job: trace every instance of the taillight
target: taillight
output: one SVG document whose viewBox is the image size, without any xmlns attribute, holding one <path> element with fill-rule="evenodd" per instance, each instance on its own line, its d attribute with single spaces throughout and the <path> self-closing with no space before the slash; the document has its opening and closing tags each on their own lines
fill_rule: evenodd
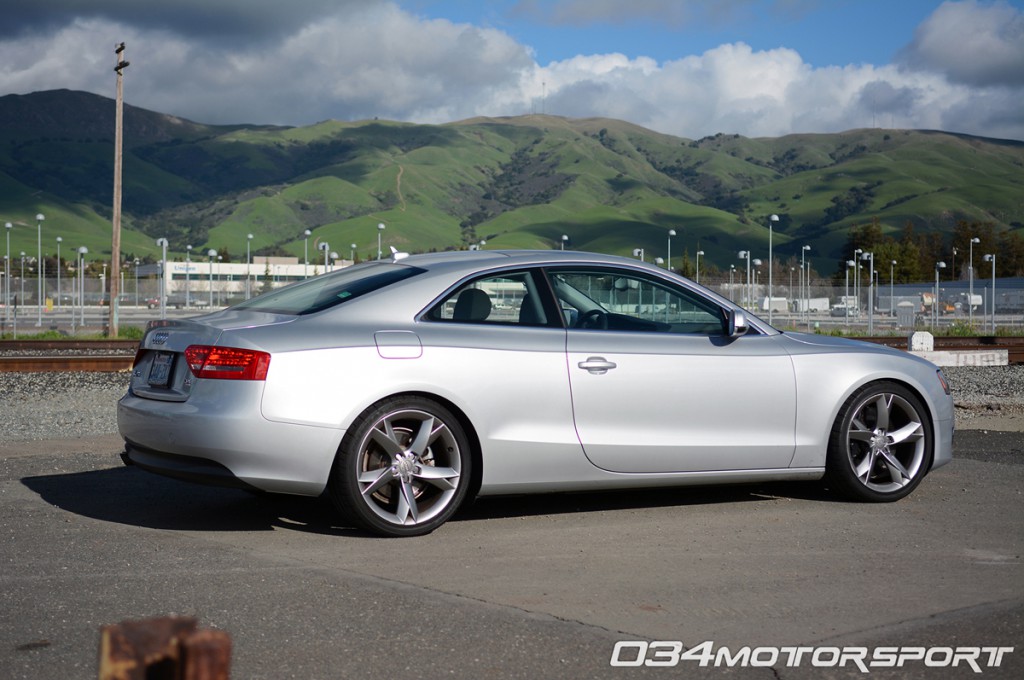
<svg viewBox="0 0 1024 680">
<path fill-rule="evenodd" d="M 190 370 L 196 377 L 210 379 L 251 380 L 266 380 L 270 361 L 270 354 L 259 351 L 235 348 L 200 345 L 191 345 L 184 352 Z"/>
</svg>

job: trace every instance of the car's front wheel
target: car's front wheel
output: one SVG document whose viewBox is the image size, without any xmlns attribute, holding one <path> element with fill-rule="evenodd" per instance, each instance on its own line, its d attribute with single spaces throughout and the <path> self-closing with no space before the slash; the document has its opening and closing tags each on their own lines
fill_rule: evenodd
<svg viewBox="0 0 1024 680">
<path fill-rule="evenodd" d="M 854 500 L 881 502 L 894 501 L 904 497 L 916 488 L 930 468 L 933 454 L 934 438 L 932 423 L 925 408 L 918 397 L 902 385 L 883 381 L 866 385 L 851 396 L 843 406 L 832 429 L 826 463 L 827 479 L 835 491 Z"/>
<path fill-rule="evenodd" d="M 466 435 L 457 418 L 444 406 L 426 398 L 410 396 L 383 400 L 358 417 L 343 439 L 335 464 L 330 493 L 338 508 L 353 524 L 381 535 L 392 536 L 415 536 L 431 532 L 450 518 L 465 497 L 469 485 L 472 460 Z"/>
</svg>

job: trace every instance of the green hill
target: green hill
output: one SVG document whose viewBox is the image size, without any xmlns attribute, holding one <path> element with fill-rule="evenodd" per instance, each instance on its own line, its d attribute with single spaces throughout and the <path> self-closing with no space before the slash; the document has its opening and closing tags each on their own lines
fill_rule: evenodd
<svg viewBox="0 0 1024 680">
<path fill-rule="evenodd" d="M 656 133 L 622 121 L 536 115 L 505 118 L 478 118 L 442 125 L 419 125 L 375 120 L 352 123 L 328 121 L 307 127 L 210 126 L 125 106 L 123 251 L 126 257 L 154 258 L 156 237 L 168 237 L 173 252 L 211 247 L 237 261 L 251 232 L 253 253 L 303 255 L 306 230 L 343 256 L 376 257 L 378 223 L 385 223 L 384 243 L 410 252 L 464 248 L 486 239 L 488 248 L 557 248 L 566 234 L 570 248 L 626 254 L 640 247 L 651 257 L 666 256 L 668 231 L 674 228 L 673 254 L 703 250 L 709 266 L 729 267 L 739 249 L 767 255 L 768 215 L 779 214 L 774 236 L 777 258 L 786 259 L 812 243 L 816 255 L 840 260 L 852 227 L 878 221 L 884 235 L 897 237 L 909 223 L 918 234 L 935 232 L 948 239 L 959 221 L 990 224 L 997 233 L 1024 228 L 1024 143 L 934 132 L 873 129 L 757 140 L 724 133 L 696 141 Z M 82 92 L 56 91 L 0 97 L 0 218 L 16 225 L 10 234 L 12 252 L 36 252 L 35 213 L 44 212 L 44 250 L 53 253 L 58 234 L 68 251 L 85 244 L 93 255 L 110 251 L 114 106 L 112 100 Z"/>
</svg>

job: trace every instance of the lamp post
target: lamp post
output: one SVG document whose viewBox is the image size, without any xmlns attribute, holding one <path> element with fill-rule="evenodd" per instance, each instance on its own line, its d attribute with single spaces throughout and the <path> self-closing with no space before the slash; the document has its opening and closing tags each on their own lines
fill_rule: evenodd
<svg viewBox="0 0 1024 680">
<path fill-rule="evenodd" d="M 937 329 L 938 325 L 939 311 L 939 271 L 947 266 L 944 261 L 937 261 L 935 269 L 935 293 L 933 301 L 933 329 Z"/>
<path fill-rule="evenodd" d="M 747 303 L 741 306 L 743 306 L 749 309 L 750 299 L 750 251 L 738 251 L 738 259 L 746 259 L 746 283 L 744 297 Z"/>
<path fill-rule="evenodd" d="M 854 290 L 853 294 L 856 300 L 856 306 L 859 314 L 860 304 L 860 256 L 863 250 L 859 248 L 854 250 L 853 259 L 854 265 Z"/>
<path fill-rule="evenodd" d="M 566 242 L 567 242 L 569 238 L 568 235 L 564 234 L 561 236 L 560 243 L 560 250 L 564 251 Z"/>
<path fill-rule="evenodd" d="M 751 287 L 751 293 L 750 297 L 752 306 L 756 311 L 756 299 L 759 283 L 760 266 L 763 264 L 761 259 L 756 258 L 752 260 L 752 262 L 754 268 L 754 278 Z"/>
<path fill-rule="evenodd" d="M 42 261 L 41 238 L 41 226 L 44 219 L 44 214 L 40 213 L 36 215 L 37 227 L 37 319 L 36 327 L 41 327 L 43 296 Z"/>
<path fill-rule="evenodd" d="M 251 273 L 250 264 L 251 260 L 250 249 L 251 240 L 253 239 L 253 234 L 249 233 L 247 234 L 246 263 L 246 279 L 245 292 L 247 301 L 251 297 L 250 288 L 250 281 Z"/>
<path fill-rule="evenodd" d="M 357 244 L 353 243 L 351 244 L 350 245 L 350 260 L 353 264 L 354 265 L 355 264 L 354 257 L 354 252 L 357 246 Z"/>
<path fill-rule="evenodd" d="M 167 288 L 166 283 L 167 261 L 167 254 L 168 240 L 162 237 L 156 240 L 156 244 L 161 247 L 162 251 L 160 285 L 160 319 L 166 318 L 166 296 Z"/>
<path fill-rule="evenodd" d="M 13 225 L 10 221 L 5 223 L 6 235 L 6 245 L 5 268 L 6 283 L 5 302 L 5 315 L 7 320 L 10 321 L 10 288 L 11 284 L 10 279 L 10 235 Z"/>
<path fill-rule="evenodd" d="M 980 243 L 980 238 L 976 237 L 972 237 L 970 240 L 969 259 L 969 297 L 968 301 L 969 315 L 969 321 L 973 326 L 973 283 L 974 279 L 973 274 L 973 245 L 976 243 Z"/>
<path fill-rule="evenodd" d="M 378 234 L 378 249 L 377 260 L 380 260 L 382 257 L 382 245 L 381 241 L 382 233 L 385 228 L 385 224 L 381 222 L 377 224 Z M 326 257 L 326 250 L 325 252 L 325 259 Z M 326 269 L 326 263 L 325 266 Z"/>
<path fill-rule="evenodd" d="M 308 250 L 308 239 L 311 235 L 311 230 L 307 229 L 304 232 L 304 279 L 308 279 L 308 267 L 309 263 Z"/>
<path fill-rule="evenodd" d="M 991 331 L 994 335 L 996 330 L 995 309 L 995 304 L 996 298 L 995 294 L 996 280 L 995 276 L 996 262 L 996 254 L 987 254 L 983 256 L 983 261 L 991 262 L 991 305 L 990 309 L 991 313 Z"/>
<path fill-rule="evenodd" d="M 700 279 L 700 259 L 705 253 L 701 250 L 696 251 L 696 263 L 695 276 L 695 280 L 699 285 Z"/>
<path fill-rule="evenodd" d="M 805 259 L 806 253 L 812 248 L 808 245 L 804 245 L 801 250 L 801 266 L 803 286 L 801 294 L 804 298 L 804 306 L 808 322 L 809 324 L 809 271 L 807 271 Z"/>
<path fill-rule="evenodd" d="M 324 263 L 324 272 L 327 273 L 328 272 L 328 268 L 329 246 L 328 242 L 322 242 L 318 244 L 318 248 L 323 251 Z M 381 258 L 378 256 L 378 260 Z"/>
<path fill-rule="evenodd" d="M 777 214 L 772 214 L 769 219 L 769 250 L 768 267 L 769 271 L 768 294 L 768 312 L 769 316 L 768 320 L 770 325 L 772 322 L 772 314 L 773 278 L 773 224 L 778 222 L 779 218 Z"/>
<path fill-rule="evenodd" d="M 186 245 L 186 266 L 185 291 L 186 295 L 185 300 L 185 305 L 187 309 L 191 306 L 190 297 L 190 273 L 191 265 L 190 254 L 192 249 L 192 245 Z"/>
<path fill-rule="evenodd" d="M 633 256 L 638 257 L 641 261 L 645 261 L 645 254 L 643 248 L 635 248 L 633 251 Z"/>
<path fill-rule="evenodd" d="M 20 291 L 19 296 L 22 307 L 24 304 L 24 280 L 25 278 L 24 271 L 26 254 L 24 250 L 20 252 L 21 266 L 20 287 Z M 17 317 L 17 313 L 15 316 Z"/>
<path fill-rule="evenodd" d="M 855 262 L 851 260 L 847 260 L 845 270 L 845 284 L 844 303 L 843 303 L 845 319 L 845 325 L 849 326 L 849 272 L 851 267 L 855 266 Z"/>
<path fill-rule="evenodd" d="M 868 331 L 869 335 L 873 334 L 874 294 L 874 277 L 873 252 L 866 252 L 861 255 L 862 260 L 868 260 L 870 264 L 869 277 L 868 321 Z"/>
<path fill-rule="evenodd" d="M 84 308 L 85 310 L 84 297 L 85 268 L 84 261 L 84 255 L 88 253 L 88 248 L 84 246 L 78 247 L 79 263 L 78 273 L 79 277 L 79 295 L 80 317 L 80 326 L 84 328 Z"/>
<path fill-rule="evenodd" d="M 56 237 L 57 249 L 57 259 L 56 263 L 57 277 L 57 286 L 56 291 L 57 305 L 57 309 L 60 309 L 61 305 L 61 266 L 60 249 L 62 241 L 62 237 Z"/>
<path fill-rule="evenodd" d="M 209 260 L 209 306 L 212 311 L 213 308 L 213 259 L 218 256 L 217 250 L 210 248 L 207 253 Z"/>
<path fill-rule="evenodd" d="M 735 264 L 730 264 L 730 269 L 729 298 L 733 300 L 734 294 L 734 289 L 733 291 L 734 283 Z"/>
<path fill-rule="evenodd" d="M 897 260 L 891 260 L 890 273 L 890 315 L 892 318 L 896 318 L 896 308 L 894 296 L 894 269 L 897 263 Z"/>
<path fill-rule="evenodd" d="M 667 256 L 667 268 L 670 272 L 672 270 L 671 261 L 671 245 L 672 237 L 677 235 L 675 229 L 670 229 L 668 232 L 667 247 L 668 245 Z"/>
<path fill-rule="evenodd" d="M 139 304 L 139 271 L 140 259 L 134 259 L 135 273 L 135 307 L 138 308 Z"/>
</svg>

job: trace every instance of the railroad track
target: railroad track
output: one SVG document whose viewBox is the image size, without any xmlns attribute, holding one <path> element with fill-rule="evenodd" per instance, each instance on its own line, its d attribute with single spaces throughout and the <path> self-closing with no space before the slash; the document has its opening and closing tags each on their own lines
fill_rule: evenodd
<svg viewBox="0 0 1024 680">
<path fill-rule="evenodd" d="M 68 340 L 28 340 L 24 341 L 0 341 L 0 372 L 49 372 L 66 371 L 95 372 L 114 372 L 131 369 L 139 341 L 129 340 Z"/>
<path fill-rule="evenodd" d="M 37 372 L 52 371 L 113 372 L 130 369 L 139 343 L 131 340 L 100 340 L 96 341 L 0 341 L 0 372 Z M 935 337 L 935 350 L 962 350 L 1007 349 L 1010 364 L 1024 364 L 1024 337 L 975 336 L 971 337 Z M 899 336 L 865 337 L 857 339 L 902 349 L 906 348 L 906 338 Z"/>
</svg>

